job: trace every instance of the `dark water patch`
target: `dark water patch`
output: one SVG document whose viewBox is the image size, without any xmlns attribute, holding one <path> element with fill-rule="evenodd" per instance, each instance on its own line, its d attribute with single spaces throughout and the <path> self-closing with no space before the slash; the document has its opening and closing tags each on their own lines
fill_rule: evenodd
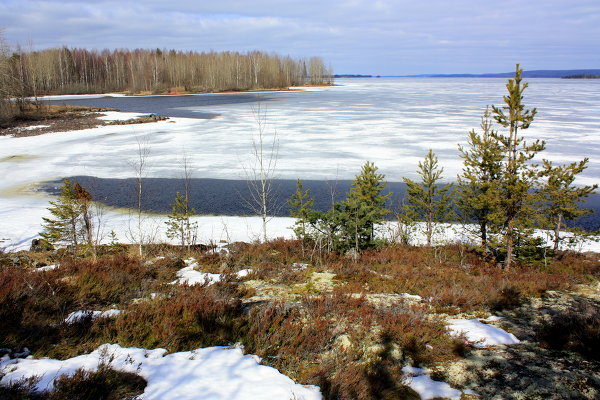
<svg viewBox="0 0 600 400">
<path fill-rule="evenodd" d="M 199 214 L 230 215 L 254 215 L 250 183 L 244 180 L 234 180 L 198 178 L 189 180 L 190 205 Z M 112 207 L 137 209 L 138 184 L 136 178 L 120 179 L 100 178 L 88 176 L 76 176 L 68 178 L 88 189 L 95 200 Z M 158 178 L 144 178 L 142 182 L 142 207 L 144 211 L 164 214 L 169 213 L 177 192 L 184 192 L 185 184 L 184 179 Z M 322 211 L 328 210 L 334 202 L 343 200 L 350 189 L 352 181 L 348 180 L 331 181 L 315 180 L 302 180 L 304 190 L 310 189 L 311 195 L 315 200 L 314 209 Z M 289 216 L 290 208 L 287 203 L 296 189 L 296 180 L 274 180 L 270 205 L 276 216 Z M 395 209 L 394 204 L 398 205 L 405 192 L 405 183 L 389 183 L 385 193 L 393 192 L 389 207 Z M 62 179 L 44 185 L 41 190 L 55 195 L 59 195 Z"/>
<path fill-rule="evenodd" d="M 252 202 L 252 193 L 246 180 L 234 180 L 197 178 L 189 180 L 190 207 L 195 209 L 197 214 L 220 215 L 254 215 L 257 204 Z M 68 178 L 88 189 L 95 200 L 112 207 L 137 209 L 137 180 L 133 178 L 125 179 L 114 179 L 85 176 L 77 176 Z M 166 178 L 145 178 L 142 182 L 142 209 L 150 213 L 169 214 L 177 192 L 184 193 L 185 183 L 184 179 Z M 314 200 L 314 209 L 321 211 L 328 211 L 333 203 L 345 199 L 353 181 L 347 180 L 332 181 L 316 180 L 302 180 L 304 190 L 309 189 Z M 289 216 L 290 208 L 287 203 L 296 189 L 296 180 L 274 180 L 270 208 L 275 216 Z M 581 218 L 576 225 L 589 230 L 600 230 L 600 195 L 596 194 L 590 197 L 584 206 L 593 210 L 593 214 Z M 406 185 L 401 182 L 389 182 L 383 193 L 393 193 L 386 207 L 394 212 L 399 210 L 406 193 Z M 61 180 L 42 185 L 42 190 L 55 195 L 59 195 Z M 392 213 L 389 217 L 394 218 Z"/>
<path fill-rule="evenodd" d="M 93 107 L 112 108 L 120 110 L 122 112 L 131 112 L 148 114 L 151 113 L 169 117 L 181 117 L 201 119 L 211 119 L 220 115 L 220 114 L 205 110 L 199 111 L 195 108 L 217 105 L 250 103 L 260 101 L 268 101 L 273 98 L 262 94 L 242 93 L 244 94 L 227 94 L 193 95 L 147 96 L 116 97 L 108 96 L 97 98 L 65 99 L 57 100 L 44 100 L 44 103 L 52 105 L 67 105 Z"/>
</svg>

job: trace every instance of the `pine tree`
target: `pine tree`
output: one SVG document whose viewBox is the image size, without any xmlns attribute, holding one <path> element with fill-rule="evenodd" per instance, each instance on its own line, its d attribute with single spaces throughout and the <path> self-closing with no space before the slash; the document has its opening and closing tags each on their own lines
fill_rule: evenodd
<svg viewBox="0 0 600 400">
<path fill-rule="evenodd" d="M 550 161 L 545 160 L 541 174 L 546 180 L 545 184 L 542 186 L 541 191 L 545 201 L 544 214 L 549 227 L 553 233 L 553 250 L 557 251 L 562 240 L 561 231 L 565 228 L 568 221 L 573 221 L 585 215 L 592 213 L 592 210 L 581 208 L 579 203 L 590 195 L 594 193 L 598 186 L 597 184 L 578 187 L 573 184 L 576 176 L 584 170 L 587 166 L 589 159 L 585 158 L 584 160 L 566 165 L 557 166 L 553 166 Z"/>
<path fill-rule="evenodd" d="M 509 269 L 513 261 L 515 246 L 519 237 L 531 224 L 535 214 L 532 207 L 536 199 L 531 191 L 535 184 L 537 174 L 534 166 L 529 163 L 535 156 L 539 152 L 545 148 L 545 142 L 537 140 L 530 144 L 526 143 L 519 131 L 529 128 L 536 114 L 536 109 L 526 110 L 523 104 L 523 92 L 528 87 L 528 83 L 521 84 L 522 70 L 517 63 L 514 78 L 508 80 L 506 87 L 509 94 L 503 98 L 506 105 L 502 107 L 492 106 L 492 112 L 496 122 L 508 130 L 506 135 L 495 132 L 490 135 L 500 144 L 505 156 L 504 165 L 500 182 L 500 205 L 495 216 L 502 223 L 504 235 L 504 244 L 506 253 L 505 268 Z"/>
<path fill-rule="evenodd" d="M 384 174 L 377 174 L 378 168 L 371 162 L 367 161 L 362 167 L 361 172 L 355 179 L 344 203 L 344 207 L 347 216 L 346 225 L 346 229 L 348 236 L 352 238 L 352 242 L 356 252 L 363 248 L 373 247 L 375 238 L 375 226 L 383 222 L 386 215 L 391 212 L 385 208 L 386 201 L 390 198 L 392 193 L 382 194 L 387 184 L 384 180 Z"/>
<path fill-rule="evenodd" d="M 50 201 L 51 206 L 48 209 L 55 218 L 43 218 L 43 226 L 44 230 L 39 235 L 49 242 L 54 245 L 60 244 L 70 246 L 76 249 L 78 244 L 79 228 L 79 219 L 82 212 L 80 203 L 78 201 L 72 182 L 68 179 L 64 179 L 63 183 L 61 186 L 61 192 L 56 201 Z"/>
<path fill-rule="evenodd" d="M 413 220 L 420 219 L 425 221 L 425 227 L 427 246 L 431 246 L 435 225 L 437 223 L 449 219 L 453 214 L 451 198 L 451 192 L 452 184 L 448 184 L 441 186 L 437 184 L 440 179 L 443 172 L 443 168 L 438 166 L 438 158 L 430 148 L 423 162 L 418 162 L 418 169 L 417 173 L 421 176 L 421 182 L 417 183 L 407 178 L 402 178 L 407 186 L 407 204 L 404 205 L 404 211 L 407 217 Z"/>
<path fill-rule="evenodd" d="M 295 223 L 294 232 L 299 239 L 305 239 L 307 235 L 306 228 L 311 208 L 314 204 L 314 198 L 310 198 L 310 188 L 304 191 L 302 183 L 300 179 L 297 179 L 296 190 L 292 197 L 287 202 L 290 207 L 291 207 L 290 216 L 297 219 Z"/>
<path fill-rule="evenodd" d="M 464 147 L 459 145 L 459 150 L 464 166 L 462 172 L 458 177 L 458 194 L 456 203 L 462 215 L 466 222 L 476 222 L 477 230 L 483 252 L 487 252 L 490 229 L 498 222 L 496 217 L 499 204 L 499 184 L 502 174 L 502 162 L 504 158 L 504 151 L 493 136 L 495 133 L 492 128 L 492 119 L 487 106 L 481 121 L 481 133 L 477 133 L 474 129 L 469 132 L 468 145 Z"/>
<path fill-rule="evenodd" d="M 187 247 L 188 251 L 195 242 L 196 239 L 197 223 L 191 221 L 191 216 L 195 215 L 195 210 L 189 208 L 189 201 L 188 197 L 183 195 L 179 192 L 177 192 L 175 201 L 172 205 L 172 210 L 166 222 L 168 228 L 166 233 L 168 238 L 177 240 L 183 248 Z"/>
</svg>

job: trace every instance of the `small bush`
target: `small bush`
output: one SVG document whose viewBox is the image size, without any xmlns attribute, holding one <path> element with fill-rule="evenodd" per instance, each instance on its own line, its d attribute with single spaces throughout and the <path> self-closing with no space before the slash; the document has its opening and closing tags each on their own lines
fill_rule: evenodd
<svg viewBox="0 0 600 400">
<path fill-rule="evenodd" d="M 119 400 L 133 397 L 142 394 L 147 384 L 146 380 L 140 376 L 129 372 L 118 371 L 102 365 L 97 371 L 90 371 L 79 369 L 73 376 L 63 376 L 55 381 L 53 390 L 46 397 L 47 400 Z"/>
<path fill-rule="evenodd" d="M 106 329 L 114 329 L 115 339 L 122 345 L 150 348 L 162 347 L 172 351 L 179 351 L 202 347 L 218 345 L 229 345 L 238 341 L 244 326 L 241 303 L 240 299 L 230 295 L 236 290 L 227 284 L 206 288 L 199 285 L 188 287 L 176 287 L 170 296 L 133 304 L 126 308 L 124 313 L 118 317 L 115 323 L 109 325 Z"/>
<path fill-rule="evenodd" d="M 143 393 L 147 383 L 144 378 L 134 373 L 118 371 L 103 365 L 95 371 L 89 371 L 82 369 L 77 370 L 73 375 L 64 375 L 55 380 L 53 388 L 49 391 L 41 392 L 36 391 L 36 378 L 24 380 L 5 386 L 0 386 L 0 399 L 5 400 L 113 400 L 132 399 Z"/>
<path fill-rule="evenodd" d="M 175 279 L 175 272 L 183 266 L 181 260 L 167 258 L 145 263 L 138 259 L 121 254 L 95 260 L 67 259 L 61 265 L 62 272 L 69 277 L 69 282 L 76 289 L 79 307 L 86 308 L 108 306 L 114 304 L 122 304 L 127 303 L 133 299 L 146 296 L 154 289 L 161 284 Z"/>
</svg>

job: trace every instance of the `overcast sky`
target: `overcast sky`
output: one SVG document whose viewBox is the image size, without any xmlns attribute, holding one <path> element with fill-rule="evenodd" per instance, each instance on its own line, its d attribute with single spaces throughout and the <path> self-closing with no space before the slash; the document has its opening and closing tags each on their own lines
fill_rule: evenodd
<svg viewBox="0 0 600 400">
<path fill-rule="evenodd" d="M 600 0 L 378 0 L 192 0 L 188 1 L 148 0 L 137 1 L 87 0 L 0 0 L 0 28 L 4 29 L 3 36 L 11 44 L 37 49 L 59 46 L 94 48 L 159 48 L 206 51 L 236 51 L 261 50 L 296 57 L 320 56 L 333 67 L 335 73 L 349 73 L 391 75 L 429 73 L 475 73 L 512 71 L 517 61 L 526 69 L 559 69 L 600 68 Z"/>
</svg>

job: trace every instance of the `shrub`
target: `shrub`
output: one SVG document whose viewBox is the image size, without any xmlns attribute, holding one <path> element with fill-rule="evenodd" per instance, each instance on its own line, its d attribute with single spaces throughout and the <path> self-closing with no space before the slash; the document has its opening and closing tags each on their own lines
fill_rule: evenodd
<svg viewBox="0 0 600 400">
<path fill-rule="evenodd" d="M 144 263 L 139 259 L 120 254 L 91 261 L 71 258 L 64 261 L 61 265 L 61 269 L 69 278 L 70 284 L 75 288 L 80 307 L 86 308 L 107 306 L 117 303 L 127 303 L 133 299 L 143 297 L 160 284 L 175 279 L 175 272 L 184 265 L 179 259 L 164 259 Z"/>
<path fill-rule="evenodd" d="M 82 369 L 77 370 L 73 375 L 64 375 L 55 380 L 53 388 L 45 392 L 36 392 L 37 378 L 23 380 L 4 386 L 0 386 L 0 399 L 5 400 L 111 400 L 132 399 L 143 393 L 147 384 L 146 380 L 137 374 L 115 370 L 105 365 L 101 365 L 96 371 L 89 371 Z"/>
<path fill-rule="evenodd" d="M 46 396 L 47 400 L 117 400 L 130 398 L 142 394 L 147 384 L 146 380 L 140 376 L 133 373 L 114 370 L 106 366 L 100 366 L 97 371 L 88 371 L 80 368 L 74 375 L 70 376 L 64 375 L 55 381 L 53 390 Z"/>
<path fill-rule="evenodd" d="M 186 350 L 193 348 L 220 345 L 228 345 L 237 342 L 244 326 L 242 315 L 241 301 L 237 298 L 230 295 L 236 291 L 227 284 L 207 288 L 199 285 L 191 286 L 176 287 L 170 296 L 129 305 L 113 324 L 106 328 L 114 330 L 115 339 L 122 345 L 150 348 L 162 347 L 172 351 Z"/>
</svg>

